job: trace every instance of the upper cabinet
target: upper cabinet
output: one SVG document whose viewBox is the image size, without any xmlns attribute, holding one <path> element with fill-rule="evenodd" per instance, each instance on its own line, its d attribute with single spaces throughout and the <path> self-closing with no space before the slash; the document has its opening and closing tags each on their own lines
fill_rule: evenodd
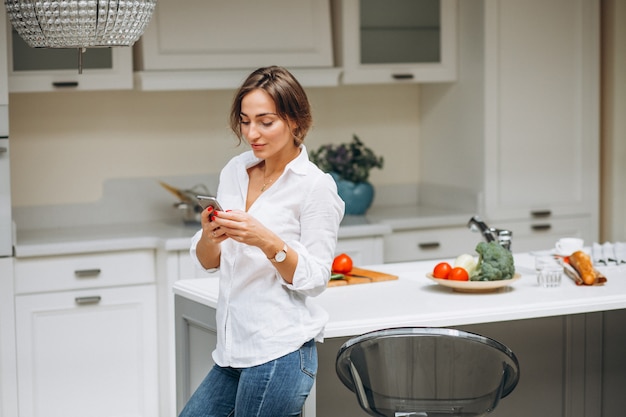
<svg viewBox="0 0 626 417">
<path fill-rule="evenodd" d="M 460 45 L 458 82 L 448 85 L 427 84 L 420 91 L 420 180 L 436 184 L 448 184 L 478 190 L 484 197 L 483 215 L 493 226 L 515 220 L 528 220 L 533 227 L 542 226 L 538 233 L 549 231 L 550 221 L 577 217 L 585 228 L 584 238 L 590 242 L 598 238 L 599 212 L 599 159 L 600 11 L 599 0 L 485 0 L 459 2 Z"/>
<path fill-rule="evenodd" d="M 391 2 L 380 0 L 343 0 L 334 2 L 334 15 L 337 64 L 343 71 L 343 83 L 350 84 L 400 82 L 436 82 L 455 81 L 457 72 L 457 0 L 395 0 Z"/>
<path fill-rule="evenodd" d="M 83 72 L 79 75 L 78 66 L 78 49 L 61 49 L 31 48 L 26 43 L 13 29 L 6 16 L 5 7 L 0 7 L 0 17 L 6 25 L 6 29 L 1 32 L 6 35 L 1 37 L 7 46 L 8 88 L 9 92 L 44 92 L 48 91 L 129 89 L 133 89 L 132 58 L 132 49 L 128 47 L 106 48 L 88 48 L 83 55 Z"/>
<path fill-rule="evenodd" d="M 325 69 L 334 80 L 330 82 L 337 84 L 338 72 L 333 65 L 330 5 L 328 0 L 270 0 L 266 1 L 232 0 L 227 2 L 215 0 L 159 0 L 153 18 L 135 49 L 135 68 L 138 72 L 137 79 L 142 89 L 203 88 L 236 88 L 250 71 L 262 66 L 279 65 L 289 68 L 308 85 L 316 83 L 310 79 L 313 74 L 325 74 Z M 185 76 L 178 74 L 178 70 L 186 71 Z"/>
<path fill-rule="evenodd" d="M 6 32 L 6 27 L 9 23 L 4 17 L 4 8 L 2 8 L 2 12 L 0 12 L 0 113 L 3 113 L 2 107 L 8 105 L 8 90 L 7 67 L 7 47 L 6 42 L 2 41 L 2 34 Z M 0 132 L 0 136 L 6 134 L 6 132 Z M 0 118 L 4 117 L 5 115 L 0 114 Z M 4 122 L 0 122 L 1 125 Z M 5 124 L 8 125 L 8 122 Z"/>
<path fill-rule="evenodd" d="M 140 51 L 137 62 L 137 70 L 174 70 L 252 68 L 277 64 L 287 67 L 329 67 L 333 65 L 332 58 L 329 0 L 272 0 L 257 2 L 246 0 L 232 0 L 227 2 L 216 0 L 159 0 L 152 20 L 138 44 Z"/>
<path fill-rule="evenodd" d="M 132 60 L 132 49 L 128 47 L 106 48 L 88 48 L 83 55 L 83 72 L 79 75 L 78 66 L 78 49 L 62 49 L 32 48 L 28 46 L 12 27 L 6 16 L 6 11 L 4 7 L 0 7 L 0 18 L 6 25 L 6 29 L 2 33 L 7 35 L 1 37 L 8 47 L 8 86 L 9 92 L 36 92 L 78 90 L 133 89 Z"/>
</svg>

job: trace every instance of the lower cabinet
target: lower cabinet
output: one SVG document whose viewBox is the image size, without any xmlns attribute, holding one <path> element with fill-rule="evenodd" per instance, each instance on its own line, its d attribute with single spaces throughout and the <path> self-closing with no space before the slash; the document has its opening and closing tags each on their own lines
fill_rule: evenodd
<svg viewBox="0 0 626 417">
<path fill-rule="evenodd" d="M 19 417 L 152 417 L 159 416 L 157 320 L 157 307 L 155 263 L 154 250 L 140 250 L 23 258 L 15 258 L 15 326 L 18 408 Z"/>
<path fill-rule="evenodd" d="M 511 249 L 515 252 L 526 252 L 542 250 L 548 250 L 553 248 L 557 240 L 563 237 L 577 237 L 585 239 L 585 245 L 590 246 L 593 242 L 593 228 L 591 216 L 575 216 L 568 218 L 554 218 L 514 221 L 508 221 L 488 223 L 490 226 L 513 231 Z"/>
<path fill-rule="evenodd" d="M 363 266 L 361 265 L 380 264 L 384 262 L 383 251 L 384 240 L 382 236 L 373 236 L 369 237 L 349 238 L 342 238 L 338 240 L 335 252 L 337 254 L 345 253 L 351 257 L 355 265 Z"/>
<path fill-rule="evenodd" d="M 175 296 L 175 302 L 176 366 L 176 415 L 178 415 L 190 397 L 197 388 L 214 364 L 211 354 L 217 344 L 217 336 L 215 310 L 208 307 L 179 296 Z"/>
<path fill-rule="evenodd" d="M 440 227 L 442 228 L 424 229 L 398 230 L 386 236 L 384 242 L 384 262 L 389 263 L 444 258 L 454 258 L 459 255 L 465 253 L 472 253 L 475 245 L 483 239 L 480 234 L 471 232 L 467 227 Z"/>
<path fill-rule="evenodd" d="M 16 303 L 17 352 L 19 415 L 27 417 L 69 417 L 158 416 L 157 390 L 156 299 L 154 285 L 140 285 L 120 288 L 97 289 L 17 296 Z"/>
</svg>

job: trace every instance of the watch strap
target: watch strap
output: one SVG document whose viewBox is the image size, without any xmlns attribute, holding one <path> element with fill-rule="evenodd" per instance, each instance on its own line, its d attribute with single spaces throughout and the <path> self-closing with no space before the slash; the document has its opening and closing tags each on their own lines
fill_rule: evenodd
<svg viewBox="0 0 626 417">
<path fill-rule="evenodd" d="M 283 262 L 286 258 L 286 256 L 288 248 L 286 243 L 284 243 L 283 248 L 276 252 L 276 253 L 273 258 L 269 258 L 272 262 L 277 263 Z M 285 255 L 281 258 L 283 259 L 279 259 L 279 256 L 281 253 Z"/>
</svg>

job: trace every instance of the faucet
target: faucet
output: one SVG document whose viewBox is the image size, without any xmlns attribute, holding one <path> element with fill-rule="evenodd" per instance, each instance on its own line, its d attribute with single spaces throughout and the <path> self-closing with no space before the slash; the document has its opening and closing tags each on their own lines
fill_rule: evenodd
<svg viewBox="0 0 626 417">
<path fill-rule="evenodd" d="M 468 228 L 473 231 L 481 233 L 487 242 L 495 241 L 495 238 L 491 229 L 477 216 L 472 216 L 468 223 Z"/>
<path fill-rule="evenodd" d="M 489 242 L 496 241 L 502 246 L 509 250 L 511 249 L 512 231 L 508 230 L 493 228 L 487 226 L 478 216 L 474 216 L 470 218 L 468 224 L 468 228 L 473 231 L 481 233 L 486 241 Z"/>
</svg>

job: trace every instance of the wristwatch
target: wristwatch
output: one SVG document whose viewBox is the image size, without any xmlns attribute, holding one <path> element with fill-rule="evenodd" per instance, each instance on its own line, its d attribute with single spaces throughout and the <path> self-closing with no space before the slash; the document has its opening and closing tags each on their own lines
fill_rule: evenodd
<svg viewBox="0 0 626 417">
<path fill-rule="evenodd" d="M 285 243 L 283 247 L 281 250 L 277 252 L 273 258 L 270 258 L 271 261 L 276 263 L 280 263 L 284 261 L 286 259 L 288 247 Z"/>
</svg>

